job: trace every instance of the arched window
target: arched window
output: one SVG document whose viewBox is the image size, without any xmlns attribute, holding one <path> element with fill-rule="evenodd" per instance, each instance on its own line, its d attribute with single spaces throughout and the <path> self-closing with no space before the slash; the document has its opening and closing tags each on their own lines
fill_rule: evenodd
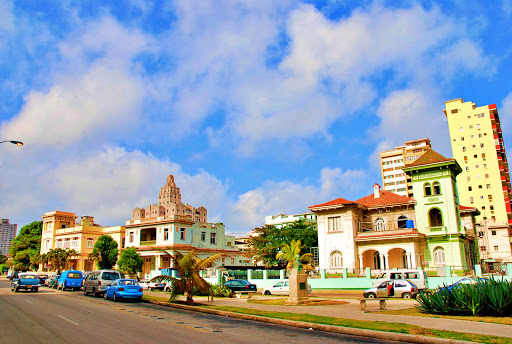
<svg viewBox="0 0 512 344">
<path fill-rule="evenodd" d="M 432 194 L 431 186 L 430 183 L 425 183 L 424 186 L 424 195 L 427 196 L 431 196 Z"/>
<path fill-rule="evenodd" d="M 429 221 L 430 227 L 438 227 L 443 226 L 443 222 L 442 215 L 441 211 L 437 208 L 432 208 L 429 212 Z"/>
<path fill-rule="evenodd" d="M 385 223 L 383 219 L 382 218 L 378 218 L 375 222 L 375 230 L 378 231 L 384 231 L 385 229 Z"/>
<path fill-rule="evenodd" d="M 434 250 L 434 260 L 435 264 L 445 264 L 445 253 L 443 248 L 439 247 L 435 249 Z"/>
<path fill-rule="evenodd" d="M 380 253 L 379 252 L 375 252 L 373 256 L 373 265 L 374 269 L 381 269 L 380 257 Z"/>
<path fill-rule="evenodd" d="M 340 251 L 335 251 L 330 254 L 331 261 L 331 268 L 341 268 L 343 265 L 342 255 Z"/>
<path fill-rule="evenodd" d="M 405 222 L 409 219 L 407 217 L 402 215 L 398 218 L 397 223 L 398 228 L 407 228 L 407 223 Z"/>
<path fill-rule="evenodd" d="M 440 183 L 438 182 L 434 182 L 433 185 L 433 194 L 436 195 L 440 195 L 441 193 Z"/>
</svg>

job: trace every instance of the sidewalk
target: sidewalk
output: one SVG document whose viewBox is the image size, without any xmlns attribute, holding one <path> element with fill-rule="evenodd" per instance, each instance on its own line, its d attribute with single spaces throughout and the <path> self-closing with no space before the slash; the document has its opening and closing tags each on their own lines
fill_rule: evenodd
<svg viewBox="0 0 512 344">
<path fill-rule="evenodd" d="M 247 302 L 247 299 L 225 298 L 216 298 L 212 301 L 208 302 L 205 297 L 194 297 L 195 302 L 201 304 L 219 306 L 228 306 L 267 311 L 272 312 L 284 312 L 302 314 L 309 314 L 321 316 L 349 319 L 368 321 L 376 321 L 400 323 L 420 326 L 426 328 L 467 333 L 495 336 L 508 337 L 512 338 L 512 325 L 507 325 L 479 322 L 415 316 L 379 314 L 378 309 L 378 303 L 367 303 L 367 311 L 371 311 L 375 310 L 375 312 L 367 312 L 360 310 L 358 299 L 354 298 L 335 298 L 330 297 L 329 300 L 336 300 L 348 302 L 346 304 L 336 305 L 319 305 L 309 306 L 305 305 L 293 306 L 267 305 Z M 387 310 L 393 310 L 411 308 L 417 303 L 413 300 L 395 300 L 391 299 L 386 301 L 387 305 Z M 160 297 L 166 295 L 158 292 L 145 292 L 145 294 Z M 267 299 L 269 298 L 261 295 L 255 295 L 252 299 Z"/>
</svg>

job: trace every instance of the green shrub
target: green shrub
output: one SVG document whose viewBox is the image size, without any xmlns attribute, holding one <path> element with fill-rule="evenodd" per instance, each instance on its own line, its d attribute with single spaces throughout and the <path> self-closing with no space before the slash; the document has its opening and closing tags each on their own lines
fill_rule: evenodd
<svg viewBox="0 0 512 344">
<path fill-rule="evenodd" d="M 234 296 L 234 293 L 228 288 L 222 285 L 211 285 L 213 292 L 213 297 L 217 297 L 217 298 L 221 297 L 225 297 L 230 298 Z M 194 295 L 203 296 L 209 296 L 207 295 L 198 291 L 198 290 L 194 289 Z"/>
<path fill-rule="evenodd" d="M 451 291 L 445 286 L 437 291 L 432 291 L 420 292 L 417 298 L 419 310 L 427 313 L 449 315 L 466 315 L 489 316 L 512 316 L 512 282 L 501 280 L 496 280 L 492 279 L 487 281 L 483 280 L 479 280 L 476 284 L 464 284 L 453 287 Z"/>
</svg>

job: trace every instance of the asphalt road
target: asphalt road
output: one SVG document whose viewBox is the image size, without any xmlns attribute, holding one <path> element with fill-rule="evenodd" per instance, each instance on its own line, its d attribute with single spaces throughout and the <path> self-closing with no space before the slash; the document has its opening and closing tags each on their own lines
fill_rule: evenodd
<svg viewBox="0 0 512 344">
<path fill-rule="evenodd" d="M 62 291 L 40 287 L 38 293 L 24 292 L 13 293 L 9 287 L 9 281 L 0 280 L 0 344 L 19 343 L 110 343 L 142 343 L 146 344 L 159 343 L 275 343 L 390 343 L 392 342 L 362 337 L 352 336 L 299 329 L 175 309 L 144 303 L 122 302 L 117 303 L 89 296 L 84 296 L 82 292 Z"/>
</svg>

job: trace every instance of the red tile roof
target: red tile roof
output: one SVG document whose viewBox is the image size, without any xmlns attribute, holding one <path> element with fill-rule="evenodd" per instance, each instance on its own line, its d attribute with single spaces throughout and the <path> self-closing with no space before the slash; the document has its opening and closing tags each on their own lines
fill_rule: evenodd
<svg viewBox="0 0 512 344">
<path fill-rule="evenodd" d="M 413 199 L 406 196 L 399 195 L 395 193 L 388 191 L 384 190 L 380 190 L 380 197 L 376 198 L 373 193 L 365 197 L 359 199 L 354 202 L 369 207 L 389 205 L 396 204 L 401 204 L 414 203 Z"/>
<path fill-rule="evenodd" d="M 476 212 L 480 213 L 478 209 L 475 207 L 471 207 L 460 205 L 459 206 L 459 210 L 462 212 Z"/>
<path fill-rule="evenodd" d="M 450 159 L 443 156 L 435 151 L 431 149 L 429 150 L 428 150 L 416 160 L 412 163 L 406 166 L 407 168 L 434 164 L 444 162 L 448 162 L 455 161 L 455 159 Z"/>
<path fill-rule="evenodd" d="M 343 198 L 337 198 L 337 199 L 321 204 L 319 204 L 308 207 L 308 209 L 319 207 L 326 207 L 340 205 L 345 205 L 352 204 L 356 203 L 354 201 L 350 201 Z"/>
</svg>

